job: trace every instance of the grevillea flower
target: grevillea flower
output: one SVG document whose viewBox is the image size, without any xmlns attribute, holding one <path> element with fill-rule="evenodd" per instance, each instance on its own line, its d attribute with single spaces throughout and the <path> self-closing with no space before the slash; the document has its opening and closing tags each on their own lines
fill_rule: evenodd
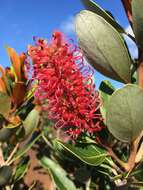
<svg viewBox="0 0 143 190">
<path fill-rule="evenodd" d="M 76 47 L 66 41 L 63 35 L 59 32 L 55 32 L 53 35 L 52 41 L 49 43 L 42 39 L 37 39 L 35 46 L 28 46 L 28 54 L 32 60 L 33 70 L 33 79 L 37 79 L 37 85 L 35 93 L 35 98 L 42 106 L 43 110 L 47 111 L 49 119 L 55 122 L 55 127 L 62 128 L 66 129 L 66 132 L 74 137 L 76 137 L 80 134 L 84 132 L 93 133 L 101 130 L 103 126 L 101 125 L 102 121 L 101 115 L 97 113 L 100 105 L 100 99 L 98 93 L 95 89 L 95 85 L 93 84 L 92 77 L 93 73 L 91 68 L 83 63 L 83 56 L 80 50 Z"/>
</svg>

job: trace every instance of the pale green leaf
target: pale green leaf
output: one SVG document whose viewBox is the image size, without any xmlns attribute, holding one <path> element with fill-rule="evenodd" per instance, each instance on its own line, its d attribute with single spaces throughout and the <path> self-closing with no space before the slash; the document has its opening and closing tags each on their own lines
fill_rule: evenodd
<svg viewBox="0 0 143 190">
<path fill-rule="evenodd" d="M 79 13 L 76 18 L 76 32 L 79 39 L 79 44 L 90 64 L 96 69 L 103 74 L 113 79 L 127 83 L 131 81 L 131 75 L 130 71 L 131 63 L 132 63 L 127 49 L 121 36 L 120 35 L 105 19 L 98 15 L 90 11 L 84 10 Z"/>
<path fill-rule="evenodd" d="M 122 141 L 127 142 L 133 141 L 140 133 L 143 129 L 142 114 L 143 106 L 142 101 L 143 103 L 143 89 L 142 89 L 137 86 L 132 84 L 129 84 L 124 87 L 114 92 L 110 99 L 108 106 L 107 117 L 107 125 L 109 130 L 113 135 L 113 136 Z"/>
</svg>

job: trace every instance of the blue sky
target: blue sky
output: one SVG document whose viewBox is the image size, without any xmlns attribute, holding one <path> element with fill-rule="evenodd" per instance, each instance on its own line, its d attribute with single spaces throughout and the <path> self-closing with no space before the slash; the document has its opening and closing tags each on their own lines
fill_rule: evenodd
<svg viewBox="0 0 143 190">
<path fill-rule="evenodd" d="M 9 60 L 6 53 L 4 46 L 8 45 L 12 47 L 19 53 L 26 50 L 27 44 L 33 43 L 32 38 L 34 36 L 49 38 L 55 29 L 62 30 L 68 36 L 66 37 L 75 39 L 74 26 L 74 17 L 79 11 L 83 9 L 83 5 L 81 4 L 80 0 L 5 0 L 1 1 L 0 12 L 0 62 L 3 66 L 9 66 Z M 129 30 L 128 26 L 128 22 L 125 16 L 125 14 L 121 4 L 120 0 L 96 0 L 96 2 L 104 8 L 112 12 L 115 17 L 119 22 L 123 26 Z M 97 72 L 96 76 L 97 86 L 98 86 L 101 80 L 106 78 L 101 77 Z M 134 45 L 129 41 L 128 41 L 131 51 L 134 51 Z M 118 83 L 114 83 L 118 87 L 122 86 Z"/>
</svg>

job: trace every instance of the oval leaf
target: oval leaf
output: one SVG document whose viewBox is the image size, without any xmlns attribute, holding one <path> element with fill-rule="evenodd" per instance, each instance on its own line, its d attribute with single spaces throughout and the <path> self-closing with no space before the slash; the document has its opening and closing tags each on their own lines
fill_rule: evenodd
<svg viewBox="0 0 143 190">
<path fill-rule="evenodd" d="M 44 157 L 41 160 L 40 159 L 41 163 L 44 168 L 49 170 L 51 175 L 52 175 L 54 181 L 56 185 L 59 190 L 76 190 L 76 188 L 74 184 L 67 176 L 67 175 L 66 171 L 62 168 L 58 164 L 54 162 L 50 159 L 46 157 Z"/>
<path fill-rule="evenodd" d="M 137 43 L 138 43 L 139 47 L 143 48 L 143 10 L 142 12 L 143 8 L 143 0 L 132 0 L 131 3 L 132 7 L 133 23 L 133 28 L 135 35 Z"/>
<path fill-rule="evenodd" d="M 74 155 L 82 161 L 89 165 L 97 166 L 101 164 L 103 162 L 104 162 L 107 156 L 107 152 L 103 149 L 99 147 L 94 144 L 95 145 L 91 144 L 84 144 L 86 145 L 82 144 L 81 146 L 75 146 L 61 142 L 62 141 L 57 141 L 58 145 L 59 144 L 65 149 Z"/>
<path fill-rule="evenodd" d="M 11 106 L 11 102 L 10 98 L 6 93 L 2 92 L 0 92 L 0 114 L 4 115 L 2 116 L 7 116 L 8 112 L 9 113 Z"/>
<path fill-rule="evenodd" d="M 81 0 L 87 10 L 91 11 L 101 16 L 102 17 L 108 22 L 115 28 L 116 28 L 117 31 L 121 33 L 126 33 L 125 31 L 113 18 L 97 4 L 93 1 L 91 0 Z"/>
<path fill-rule="evenodd" d="M 76 21 L 76 30 L 79 40 L 79 44 L 83 51 L 84 51 L 85 55 L 90 62 L 93 66 L 96 69 L 103 74 L 113 79 L 127 83 L 131 81 L 131 76 L 130 72 L 131 60 L 129 56 L 128 51 L 125 45 L 123 40 L 118 32 L 108 23 L 107 23 L 105 19 L 98 15 L 86 10 L 80 12 L 77 16 Z"/>
<path fill-rule="evenodd" d="M 34 128 L 35 130 L 39 122 L 40 116 L 39 115 L 39 111 L 35 109 L 33 109 L 28 115 L 26 118 L 23 123 L 25 131 L 25 137 L 26 137 L 31 134 L 34 130 Z"/>
<path fill-rule="evenodd" d="M 109 130 L 113 135 L 114 136 L 121 141 L 126 142 L 130 142 L 134 140 L 140 133 L 143 129 L 142 114 L 143 106 L 142 101 L 143 103 L 143 90 L 137 86 L 133 85 L 129 84 L 131 85 L 126 85 L 125 87 L 114 92 L 110 99 L 108 106 L 107 117 L 106 115 L 107 121 L 106 120 L 107 124 Z"/>
<path fill-rule="evenodd" d="M 12 175 L 12 168 L 9 166 L 4 166 L 0 168 L 0 186 L 4 186 L 8 184 Z"/>
</svg>

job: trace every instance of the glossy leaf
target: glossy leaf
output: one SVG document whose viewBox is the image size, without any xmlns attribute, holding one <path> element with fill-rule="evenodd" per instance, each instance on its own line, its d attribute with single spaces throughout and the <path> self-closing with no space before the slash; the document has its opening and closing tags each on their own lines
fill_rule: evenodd
<svg viewBox="0 0 143 190">
<path fill-rule="evenodd" d="M 112 94 L 115 90 L 115 89 L 109 81 L 105 80 L 106 81 L 102 81 L 99 88 L 99 92 L 100 96 L 102 99 L 102 106 L 100 108 L 101 113 L 103 118 L 104 118 L 104 122 L 106 122 L 106 118 L 107 108 L 108 103 Z"/>
<path fill-rule="evenodd" d="M 12 174 L 12 168 L 9 166 L 2 166 L 0 169 L 0 185 L 1 187 L 7 185 L 9 182 L 11 178 Z"/>
<path fill-rule="evenodd" d="M 39 112 L 39 111 L 35 109 L 33 109 L 28 115 L 24 121 L 23 124 L 25 131 L 25 138 L 29 135 L 35 130 L 38 125 L 40 117 Z"/>
<path fill-rule="evenodd" d="M 103 162 L 104 162 L 107 156 L 107 154 L 106 150 L 103 149 L 94 144 L 95 145 L 91 144 L 81 144 L 80 146 L 76 146 L 64 143 L 60 141 L 57 141 L 58 145 L 59 144 L 65 149 L 71 153 L 82 161 L 86 163 L 87 164 L 94 166 L 98 166 L 99 165 Z"/>
<path fill-rule="evenodd" d="M 13 48 L 9 47 L 6 48 L 6 49 L 11 61 L 13 67 L 17 77 L 18 81 L 22 80 L 21 79 L 21 64 L 20 59 L 18 55 Z"/>
<path fill-rule="evenodd" d="M 98 15 L 86 10 L 80 12 L 77 16 L 76 21 L 76 30 L 79 40 L 79 44 L 84 53 L 88 60 L 92 65 L 93 67 L 103 74 L 113 79 L 127 83 L 131 81 L 131 76 L 130 72 L 131 60 L 129 56 L 128 51 L 121 36 L 120 35 L 109 23 L 107 23 L 105 19 Z"/>
<path fill-rule="evenodd" d="M 24 83 L 22 82 L 16 82 L 14 85 L 12 95 L 13 93 L 13 98 L 14 104 L 18 106 L 23 102 L 26 92 L 26 87 Z"/>
<path fill-rule="evenodd" d="M 114 92 L 110 99 L 108 106 L 107 117 L 107 125 L 109 130 L 113 135 L 115 137 L 120 140 L 124 142 L 129 142 L 134 140 L 140 133 L 143 129 L 142 115 L 143 105 L 141 102 L 143 102 L 143 89 L 139 88 L 138 86 L 129 84 L 125 86 L 125 87 Z"/>
<path fill-rule="evenodd" d="M 135 34 L 136 40 L 138 44 L 139 47 L 142 48 L 143 48 L 143 10 L 142 12 L 143 8 L 143 1 L 141 0 L 132 0 L 131 3 L 132 7 L 133 23 L 133 29 Z"/>
<path fill-rule="evenodd" d="M 86 9 L 95 13 L 101 16 L 102 17 L 115 28 L 116 28 L 117 31 L 123 33 L 125 33 L 125 31 L 112 17 L 97 4 L 92 0 L 81 0 L 81 1 L 84 5 Z"/>
<path fill-rule="evenodd" d="M 7 83 L 6 74 L 4 69 L 0 64 L 0 91 L 5 92 L 6 92 L 7 88 Z"/>
<path fill-rule="evenodd" d="M 0 92 L 6 92 L 6 87 L 4 82 L 0 76 Z"/>
<path fill-rule="evenodd" d="M 9 96 L 5 93 L 4 92 L 0 92 L 0 114 L 4 115 L 2 116 L 7 116 L 10 110 L 11 106 L 11 100 Z"/>
<path fill-rule="evenodd" d="M 76 190 L 76 188 L 74 184 L 67 176 L 68 175 L 64 169 L 59 165 L 50 159 L 46 157 L 43 157 L 40 161 L 42 165 L 44 168 L 49 170 L 50 171 L 50 175 L 51 174 L 56 186 L 58 189 L 59 190 Z"/>
</svg>

